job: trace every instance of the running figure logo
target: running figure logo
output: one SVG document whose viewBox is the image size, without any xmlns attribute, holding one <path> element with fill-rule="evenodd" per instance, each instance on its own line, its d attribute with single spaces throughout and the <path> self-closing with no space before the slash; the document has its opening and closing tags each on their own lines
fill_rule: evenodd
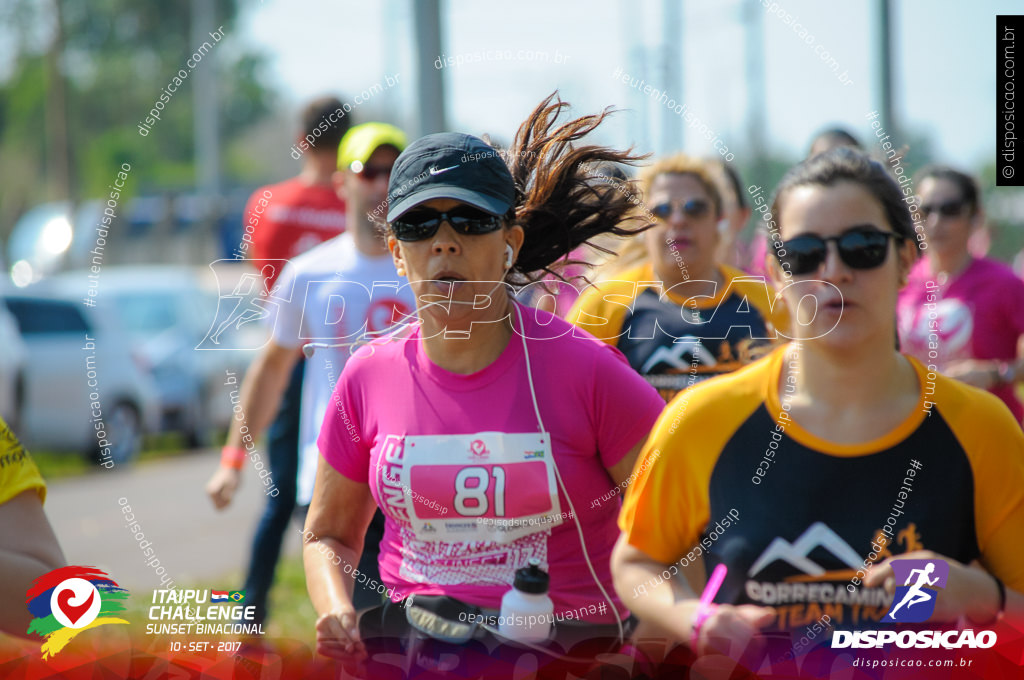
<svg viewBox="0 0 1024 680">
<path fill-rule="evenodd" d="M 207 334 L 194 349 L 201 350 L 231 350 L 258 349 L 267 343 L 270 333 L 256 333 L 250 339 L 239 335 L 243 327 L 259 322 L 276 324 L 275 315 L 281 303 L 290 301 L 294 290 L 281 290 L 281 284 L 276 283 L 271 287 L 266 284 L 269 278 L 283 270 L 288 260 L 218 260 L 210 264 L 215 276 L 218 288 L 217 308 Z M 259 268 L 259 272 L 245 271 L 239 274 L 239 268 L 243 263 Z M 257 342 L 263 343 L 258 346 L 246 346 Z"/>
<path fill-rule="evenodd" d="M 271 289 L 264 281 L 273 273 L 274 266 L 269 264 L 262 268 L 259 276 L 251 274 L 244 274 L 229 296 L 221 296 L 220 300 L 230 300 L 234 302 L 234 306 L 230 311 L 227 319 L 222 322 L 214 333 L 208 337 L 212 343 L 219 345 L 221 335 L 233 325 L 236 330 L 248 323 L 268 317 L 271 311 L 264 306 L 265 298 L 272 298 L 277 291 L 277 286 Z M 251 296 L 255 289 L 260 289 L 258 296 Z"/>
<path fill-rule="evenodd" d="M 908 623 L 923 622 L 929 619 L 934 611 L 938 589 L 944 588 L 948 577 L 949 564 L 942 560 L 893 560 L 892 565 L 897 583 L 904 584 L 896 587 L 892 606 L 881 622 L 890 623 Z"/>
</svg>

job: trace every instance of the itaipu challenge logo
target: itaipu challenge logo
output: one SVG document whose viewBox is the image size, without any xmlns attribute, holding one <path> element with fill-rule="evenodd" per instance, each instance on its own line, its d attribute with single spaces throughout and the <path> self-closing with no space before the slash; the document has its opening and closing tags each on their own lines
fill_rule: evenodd
<svg viewBox="0 0 1024 680">
<path fill-rule="evenodd" d="M 34 617 L 26 632 L 43 638 L 41 649 L 43 659 L 58 654 L 80 632 L 108 624 L 128 624 L 116 615 L 123 610 L 128 593 L 104 572 L 94 567 L 68 566 L 50 572 L 36 579 L 26 596 L 27 608 Z"/>
</svg>

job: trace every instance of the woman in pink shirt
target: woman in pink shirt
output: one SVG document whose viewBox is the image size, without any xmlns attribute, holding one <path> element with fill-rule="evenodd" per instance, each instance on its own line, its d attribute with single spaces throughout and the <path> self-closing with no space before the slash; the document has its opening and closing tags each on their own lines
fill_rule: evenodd
<svg viewBox="0 0 1024 680">
<path fill-rule="evenodd" d="M 974 257 L 967 247 L 971 234 L 985 222 L 977 185 L 970 176 L 948 167 L 932 166 L 921 171 L 915 180 L 925 238 L 922 257 L 911 271 L 907 284 L 900 294 L 898 310 L 900 339 L 903 350 L 946 375 L 992 392 L 1005 402 L 1020 423 L 1024 415 L 1024 409 L 1014 391 L 1024 376 L 1024 283 L 1017 278 L 1010 267 L 992 259 Z"/>
<path fill-rule="evenodd" d="M 382 630 L 400 636 L 408 633 L 407 614 L 417 620 L 494 621 L 518 571 L 535 560 L 549 574 L 557 643 L 597 637 L 622 639 L 629 631 L 629 614 L 611 587 L 609 560 L 617 535 L 617 503 L 594 503 L 628 484 L 635 459 L 664 403 L 617 351 L 551 314 L 515 303 L 507 284 L 521 283 L 599 233 L 632 234 L 627 218 L 632 207 L 623 191 L 596 191 L 580 168 L 596 161 L 631 162 L 627 154 L 596 146 L 571 146 L 603 120 L 605 113 L 555 125 L 564 103 L 545 99 L 518 131 L 509 166 L 483 140 L 457 133 L 432 134 L 411 144 L 397 160 L 389 182 L 388 241 L 398 273 L 406 275 L 417 298 L 417 321 L 395 335 L 363 347 L 345 364 L 318 442 L 322 456 L 306 527 L 304 557 L 308 588 L 317 614 L 317 650 L 340 659 L 366 659 L 368 638 Z M 358 623 L 350 598 L 366 525 L 378 505 L 387 519 L 379 558 L 386 605 Z M 428 653 L 443 671 L 441 657 L 471 664 L 465 653 Z M 468 626 L 450 625 L 439 635 L 449 640 L 465 636 Z"/>
</svg>

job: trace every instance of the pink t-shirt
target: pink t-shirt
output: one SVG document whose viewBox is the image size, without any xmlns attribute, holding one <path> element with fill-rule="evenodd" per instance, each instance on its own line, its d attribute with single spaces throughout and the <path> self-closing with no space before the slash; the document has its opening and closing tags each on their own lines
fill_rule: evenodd
<svg viewBox="0 0 1024 680">
<path fill-rule="evenodd" d="M 942 286 L 938 286 L 929 268 L 929 261 L 926 256 L 915 264 L 898 299 L 898 320 L 901 349 L 926 364 L 936 365 L 940 372 L 953 362 L 965 359 L 999 360 L 1008 361 L 1016 359 L 1018 338 L 1024 333 L 1024 284 L 1005 264 L 986 258 L 974 259 L 962 273 Z M 1015 394 L 1012 386 L 1004 385 L 991 390 L 1007 404 L 1019 422 L 1024 416 L 1024 409 Z"/>
<path fill-rule="evenodd" d="M 747 254 L 746 261 L 740 263 L 740 267 L 748 273 L 757 276 L 763 276 L 767 279 L 766 258 L 768 253 L 767 238 L 763 230 L 759 229 L 755 233 L 749 246 L 745 251 Z"/>
<path fill-rule="evenodd" d="M 537 529 L 537 533 L 504 545 L 482 540 L 430 540 L 422 531 L 471 529 L 478 520 L 460 513 L 458 494 L 480 486 L 466 481 L 463 474 L 474 463 L 462 463 L 460 493 L 447 466 L 404 468 L 410 439 L 431 435 L 474 435 L 478 433 L 530 433 L 541 438 L 528 381 L 522 336 L 514 333 L 503 353 L 489 366 L 471 375 L 453 374 L 433 364 L 423 352 L 419 328 L 404 340 L 371 343 L 350 357 L 340 377 L 318 443 L 324 457 L 342 476 L 368 484 L 387 521 L 379 559 L 382 580 L 395 590 L 394 601 L 411 594 L 444 594 L 481 607 L 498 609 L 516 571 L 535 556 L 550 571 L 550 596 L 557 614 L 575 610 L 579 619 L 609 624 L 615 620 L 589 572 L 569 504 L 557 484 L 552 486 L 564 521 Z M 616 486 L 605 469 L 615 464 L 649 433 L 665 404 L 656 391 L 631 369 L 620 352 L 546 312 L 518 305 L 521 310 L 537 402 L 554 457 L 583 531 L 591 564 L 622 617 L 628 614 L 612 588 L 609 557 L 619 533 L 615 522 L 619 503 L 594 503 Z M 505 502 L 511 507 L 535 496 L 548 482 L 523 482 L 514 469 L 543 468 L 541 451 L 519 452 L 526 459 L 490 479 L 486 501 L 497 505 L 496 489 L 508 487 Z M 404 485 L 421 519 L 414 527 L 394 492 L 395 483 Z M 487 470 L 487 434 L 469 446 L 482 460 L 471 469 Z M 432 513 L 428 506 L 444 508 L 425 523 L 421 513 Z"/>
</svg>

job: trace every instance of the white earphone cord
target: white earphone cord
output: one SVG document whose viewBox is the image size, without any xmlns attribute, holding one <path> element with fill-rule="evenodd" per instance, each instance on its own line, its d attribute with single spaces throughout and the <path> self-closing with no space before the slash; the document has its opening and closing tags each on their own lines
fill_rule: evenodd
<svg viewBox="0 0 1024 680">
<path fill-rule="evenodd" d="M 552 463 L 555 475 L 562 492 L 565 496 L 578 533 L 584 558 L 590 572 L 598 588 L 608 603 L 612 614 L 616 622 L 620 644 L 625 644 L 624 631 L 617 608 L 598 577 L 589 557 L 582 528 L 571 499 L 558 468 L 553 451 L 554 446 L 552 440 Z M 541 432 L 551 438 L 544 427 L 540 412 L 532 377 L 532 373 L 525 335 L 525 330 L 519 305 L 513 301 L 516 311 L 520 326 L 520 336 L 522 340 L 529 386 L 535 412 Z"/>
</svg>

